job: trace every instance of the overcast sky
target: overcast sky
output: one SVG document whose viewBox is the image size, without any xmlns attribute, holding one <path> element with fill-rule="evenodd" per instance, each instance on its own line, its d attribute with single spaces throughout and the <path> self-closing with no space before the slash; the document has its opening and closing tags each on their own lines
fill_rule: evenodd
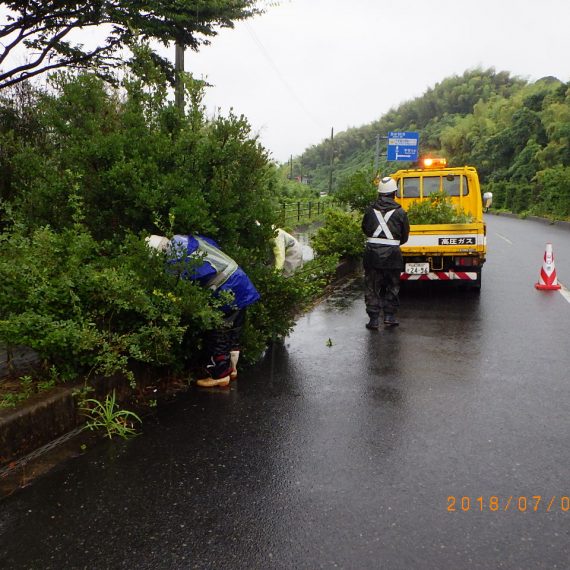
<svg viewBox="0 0 570 570">
<path fill-rule="evenodd" d="M 205 104 L 210 115 L 220 109 L 225 115 L 231 106 L 236 113 L 245 115 L 275 161 L 282 162 L 329 137 L 332 127 L 336 133 L 374 121 L 403 102 L 420 96 L 429 88 L 448 77 L 479 67 L 505 71 L 531 81 L 551 75 L 570 82 L 570 0 L 278 0 L 278 6 L 268 8 L 266 14 L 236 24 L 234 29 L 224 29 L 198 52 L 186 51 L 185 69 L 212 84 L 206 93 Z M 161 52 L 174 60 L 174 47 Z"/>
<path fill-rule="evenodd" d="M 422 95 L 426 90 L 447 77 L 478 67 L 505 71 L 531 81 L 550 74 L 564 81 L 570 81 L 570 0 L 282 0 L 279 6 L 270 8 L 266 14 L 237 24 L 233 30 L 224 30 L 198 53 L 186 51 L 185 70 L 208 80 L 214 86 L 208 89 L 205 104 L 211 114 L 219 107 L 224 114 L 231 106 L 239 114 L 244 114 L 276 161 L 283 162 L 330 136 L 331 127 L 337 132 L 372 122 L 400 103 Z"/>
</svg>

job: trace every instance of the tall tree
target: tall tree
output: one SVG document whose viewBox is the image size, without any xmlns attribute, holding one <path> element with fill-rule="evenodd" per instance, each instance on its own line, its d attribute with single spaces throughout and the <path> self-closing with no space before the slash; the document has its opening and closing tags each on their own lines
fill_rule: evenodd
<svg viewBox="0 0 570 570">
<path fill-rule="evenodd" d="M 201 45 L 207 45 L 221 28 L 232 28 L 235 21 L 244 20 L 264 11 L 258 0 L 93 0 L 89 2 L 79 2 L 71 0 L 15 0 L 0 3 L 5 20 L 0 28 L 0 89 L 10 86 L 48 71 L 62 68 L 87 69 L 96 69 L 98 74 L 108 79 L 112 78 L 111 69 L 121 64 L 120 49 L 142 40 L 155 40 L 165 45 L 175 41 L 180 46 L 198 50 Z M 86 47 L 78 31 L 85 31 L 102 25 L 100 42 L 95 47 Z M 11 54 L 18 53 L 21 48 L 27 48 L 30 57 L 26 63 L 5 67 Z M 167 76 L 173 81 L 174 71 L 171 63 L 153 51 L 153 57 L 167 72 Z"/>
</svg>

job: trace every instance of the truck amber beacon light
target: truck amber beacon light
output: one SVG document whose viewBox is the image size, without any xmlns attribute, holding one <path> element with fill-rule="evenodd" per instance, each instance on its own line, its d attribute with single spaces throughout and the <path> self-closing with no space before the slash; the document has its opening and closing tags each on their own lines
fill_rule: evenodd
<svg viewBox="0 0 570 570">
<path fill-rule="evenodd" d="M 445 168 L 447 165 L 447 160 L 444 158 L 422 157 L 419 162 L 419 167 L 423 169 L 436 168 Z"/>
</svg>

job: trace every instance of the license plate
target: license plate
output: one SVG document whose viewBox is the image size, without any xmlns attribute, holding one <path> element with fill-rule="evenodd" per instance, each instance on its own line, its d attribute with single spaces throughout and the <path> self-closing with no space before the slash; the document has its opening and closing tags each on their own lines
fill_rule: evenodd
<svg viewBox="0 0 570 570">
<path fill-rule="evenodd" d="M 424 275 L 429 273 L 429 263 L 405 263 L 405 273 L 413 275 Z"/>
</svg>

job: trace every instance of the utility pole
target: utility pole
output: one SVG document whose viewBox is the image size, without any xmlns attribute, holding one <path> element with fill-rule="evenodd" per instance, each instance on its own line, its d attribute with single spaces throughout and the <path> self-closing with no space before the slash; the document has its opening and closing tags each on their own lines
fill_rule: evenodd
<svg viewBox="0 0 570 570">
<path fill-rule="evenodd" d="M 374 164 L 374 175 L 377 176 L 378 174 L 379 165 L 380 149 L 380 142 L 382 138 L 382 140 L 386 140 L 389 138 L 386 136 L 382 136 L 378 134 L 376 136 L 376 146 Z M 387 156 L 386 152 L 383 152 L 383 156 Z"/>
<path fill-rule="evenodd" d="M 290 155 L 290 172 L 289 179 L 292 180 L 293 180 L 293 157 L 294 156 Z"/>
<path fill-rule="evenodd" d="M 332 190 L 333 171 L 334 147 L 334 130 L 335 129 L 331 128 L 331 137 L 330 142 L 331 140 L 330 159 L 330 163 L 329 184 L 329 195 L 331 194 Z"/>
<path fill-rule="evenodd" d="M 380 140 L 380 136 L 378 133 L 376 136 L 375 161 L 374 159 L 374 176 L 376 176 L 378 172 L 379 158 Z"/>
<path fill-rule="evenodd" d="M 175 107 L 183 114 L 185 109 L 184 92 L 184 86 L 182 78 L 182 74 L 184 71 L 184 46 L 177 42 L 175 45 Z"/>
</svg>

